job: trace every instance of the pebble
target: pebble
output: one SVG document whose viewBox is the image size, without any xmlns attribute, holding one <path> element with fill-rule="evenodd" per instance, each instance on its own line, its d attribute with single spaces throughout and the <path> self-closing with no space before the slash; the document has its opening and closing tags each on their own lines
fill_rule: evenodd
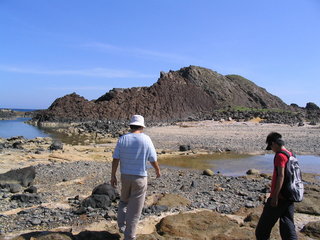
<svg viewBox="0 0 320 240">
<path fill-rule="evenodd" d="M 42 221 L 40 219 L 36 218 L 32 219 L 30 221 L 32 225 L 40 225 Z"/>
</svg>

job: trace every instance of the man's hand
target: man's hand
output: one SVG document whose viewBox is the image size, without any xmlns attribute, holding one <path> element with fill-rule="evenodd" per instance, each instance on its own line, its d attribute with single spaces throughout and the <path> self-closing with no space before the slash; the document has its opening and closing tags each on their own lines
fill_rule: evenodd
<svg viewBox="0 0 320 240">
<path fill-rule="evenodd" d="M 159 178 L 161 177 L 161 173 L 160 168 L 157 161 L 153 162 L 151 162 L 152 167 L 154 168 L 156 173 L 156 177 Z"/>
<path fill-rule="evenodd" d="M 272 198 L 270 203 L 271 207 L 277 207 L 278 205 L 278 198 L 274 197 Z"/>
<path fill-rule="evenodd" d="M 112 176 L 114 177 L 111 177 L 111 181 L 110 182 L 112 186 L 112 187 L 117 188 L 117 183 L 118 185 L 116 176 Z"/>
<path fill-rule="evenodd" d="M 116 174 L 120 159 L 113 159 L 112 164 L 111 179 L 111 181 L 110 182 L 113 187 L 116 188 L 118 183 L 117 181 Z"/>
</svg>

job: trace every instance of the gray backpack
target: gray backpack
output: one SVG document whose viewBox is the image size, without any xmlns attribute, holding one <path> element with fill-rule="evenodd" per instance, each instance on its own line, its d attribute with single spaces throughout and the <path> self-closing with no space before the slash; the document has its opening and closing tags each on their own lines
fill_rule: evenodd
<svg viewBox="0 0 320 240">
<path fill-rule="evenodd" d="M 290 155 L 287 151 L 282 151 L 278 153 L 282 153 L 285 154 L 288 158 L 285 169 L 285 177 L 283 185 L 281 189 L 281 193 L 283 197 L 292 202 L 300 202 L 303 200 L 304 188 L 301 171 L 298 161 L 298 160 L 295 155 L 291 156 Z"/>
</svg>

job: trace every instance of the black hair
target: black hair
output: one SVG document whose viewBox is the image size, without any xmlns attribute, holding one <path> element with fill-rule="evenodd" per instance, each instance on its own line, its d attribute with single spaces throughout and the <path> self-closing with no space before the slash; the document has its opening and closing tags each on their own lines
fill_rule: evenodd
<svg viewBox="0 0 320 240">
<path fill-rule="evenodd" d="M 272 132 L 267 136 L 266 141 L 267 144 L 274 142 L 278 139 L 281 139 L 282 137 L 282 135 L 276 132 Z"/>
<path fill-rule="evenodd" d="M 281 147 L 283 147 L 285 145 L 284 141 L 280 138 L 279 138 L 274 141 L 274 142 Z"/>
<path fill-rule="evenodd" d="M 281 147 L 285 145 L 284 141 L 282 139 L 282 135 L 280 133 L 274 132 L 272 132 L 267 136 L 266 141 L 266 142 L 268 145 L 266 150 L 271 150 L 271 146 L 272 142 L 273 142 L 280 146 Z"/>
<path fill-rule="evenodd" d="M 134 131 L 138 130 L 144 127 L 141 126 L 133 125 L 130 125 L 130 129 Z"/>
</svg>

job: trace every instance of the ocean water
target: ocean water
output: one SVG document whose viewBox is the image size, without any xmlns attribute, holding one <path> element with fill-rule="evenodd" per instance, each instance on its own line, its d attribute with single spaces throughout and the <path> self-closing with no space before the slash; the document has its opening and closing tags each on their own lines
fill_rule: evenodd
<svg viewBox="0 0 320 240">
<path fill-rule="evenodd" d="M 50 136 L 42 130 L 34 126 L 24 123 L 26 121 L 30 119 L 28 118 L 16 118 L 18 119 L 10 120 L 0 120 L 0 137 L 4 138 L 8 138 L 16 136 L 23 136 L 28 139 L 31 139 L 37 137 L 45 137 Z"/>
<path fill-rule="evenodd" d="M 25 112 L 35 111 L 39 109 L 23 109 L 13 108 L 9 108 L 14 111 Z M 7 109 L 5 108 L 0 108 L 1 109 Z"/>
<path fill-rule="evenodd" d="M 186 157 L 179 157 L 167 159 L 162 159 L 160 162 L 161 165 L 175 168 L 180 168 L 198 169 L 202 170 L 208 168 L 212 169 L 215 172 L 219 171 L 224 175 L 237 176 L 244 175 L 248 169 L 254 168 L 266 173 L 271 173 L 273 170 L 273 154 L 260 155 L 256 155 L 224 154 L 216 154 L 214 155 L 202 156 L 192 157 L 194 156 Z M 28 139 L 31 139 L 37 137 L 51 137 L 67 142 L 60 136 L 54 133 L 45 132 L 43 129 L 24 123 L 29 118 L 20 118 L 13 120 L 0 120 L 0 137 L 5 138 L 9 138 L 15 136 L 23 136 Z M 314 173 L 320 173 L 320 155 L 297 155 L 300 165 L 303 172 Z"/>
</svg>

